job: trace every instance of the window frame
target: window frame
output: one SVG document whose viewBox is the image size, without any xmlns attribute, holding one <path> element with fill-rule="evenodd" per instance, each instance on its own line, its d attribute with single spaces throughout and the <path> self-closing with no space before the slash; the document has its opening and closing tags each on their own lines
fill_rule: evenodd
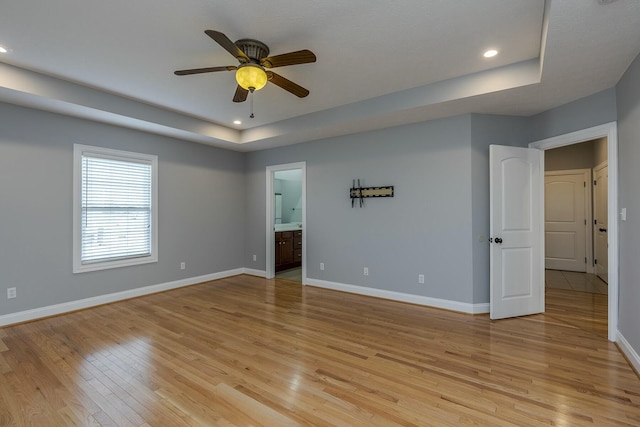
<svg viewBox="0 0 640 427">
<path fill-rule="evenodd" d="M 158 262 L 158 160 L 156 155 L 152 155 L 79 144 L 74 144 L 73 157 L 73 273 L 79 273 L 131 266 Z M 146 163 L 151 164 L 151 253 L 148 255 L 93 262 L 82 264 L 82 251 L 82 159 L 84 155 L 93 155 L 101 157 L 113 158 L 119 160 L 133 162 Z"/>
</svg>

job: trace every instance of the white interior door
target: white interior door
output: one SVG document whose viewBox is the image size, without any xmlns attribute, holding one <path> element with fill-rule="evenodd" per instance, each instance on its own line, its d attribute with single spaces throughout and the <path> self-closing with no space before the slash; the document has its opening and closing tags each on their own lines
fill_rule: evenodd
<svg viewBox="0 0 640 427">
<path fill-rule="evenodd" d="M 590 169 L 585 170 L 573 170 L 545 172 L 544 206 L 545 218 L 545 268 L 550 269 L 581 272 L 587 272 L 587 230 L 591 229 L 587 222 L 588 196 L 588 188 L 587 184 L 590 180 Z"/>
<path fill-rule="evenodd" d="M 608 186 L 608 164 L 605 162 L 594 168 L 594 186 L 593 190 L 594 198 L 594 237 L 595 267 L 596 274 L 604 281 L 608 283 Z"/>
<path fill-rule="evenodd" d="M 490 231 L 491 235 L 490 252 L 490 318 L 497 319 L 544 312 L 544 265 L 541 252 L 543 236 L 541 229 L 543 200 L 541 184 L 542 180 L 543 151 L 535 149 L 490 145 Z"/>
</svg>

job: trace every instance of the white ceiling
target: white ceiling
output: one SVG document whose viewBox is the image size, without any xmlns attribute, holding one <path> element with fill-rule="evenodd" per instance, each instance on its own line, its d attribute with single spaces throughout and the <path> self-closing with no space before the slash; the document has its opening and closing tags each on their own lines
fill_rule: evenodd
<svg viewBox="0 0 640 427">
<path fill-rule="evenodd" d="M 0 100 L 243 151 L 253 150 L 471 112 L 519 115 L 531 115 L 613 86 L 640 50 L 640 0 L 619 0 L 604 6 L 597 0 L 534 0 L 363 0 L 302 2 L 298 0 L 247 0 L 223 1 L 201 0 L 107 0 L 12 0 L 0 5 L 0 44 L 12 50 L 0 57 Z M 249 101 L 240 104 L 231 102 L 236 85 L 232 71 L 177 77 L 174 70 L 236 64 L 237 60 L 203 33 L 206 28 L 221 31 L 231 39 L 254 38 L 266 43 L 274 55 L 302 49 L 313 50 L 318 62 L 273 70 L 310 90 L 310 96 L 300 99 L 271 84 L 254 94 L 256 118 L 249 119 Z M 498 48 L 500 54 L 489 61 L 481 56 L 487 48 Z M 242 126 L 231 123 L 240 118 Z"/>
</svg>

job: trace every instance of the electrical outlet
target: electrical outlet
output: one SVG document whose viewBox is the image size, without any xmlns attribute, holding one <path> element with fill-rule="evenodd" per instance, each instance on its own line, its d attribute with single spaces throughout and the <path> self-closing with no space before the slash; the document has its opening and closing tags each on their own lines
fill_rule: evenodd
<svg viewBox="0 0 640 427">
<path fill-rule="evenodd" d="M 425 278 L 423 274 L 419 274 L 418 277 L 418 283 L 420 284 L 424 284 L 425 282 Z"/>
<path fill-rule="evenodd" d="M 364 274 L 366 276 L 370 275 L 369 274 L 369 270 L 368 267 L 364 267 L 363 275 Z"/>
<path fill-rule="evenodd" d="M 253 256 L 253 260 L 254 262 L 257 261 L 257 255 L 254 254 Z"/>
<path fill-rule="evenodd" d="M 14 287 L 10 288 L 7 288 L 7 298 L 10 299 L 16 298 L 16 288 Z"/>
<path fill-rule="evenodd" d="M 186 261 L 185 263 L 184 261 L 180 263 L 180 268 L 181 270 L 185 270 L 186 268 Z"/>
<path fill-rule="evenodd" d="M 320 263 L 320 269 L 322 272 L 325 268 L 325 267 L 324 263 Z"/>
</svg>

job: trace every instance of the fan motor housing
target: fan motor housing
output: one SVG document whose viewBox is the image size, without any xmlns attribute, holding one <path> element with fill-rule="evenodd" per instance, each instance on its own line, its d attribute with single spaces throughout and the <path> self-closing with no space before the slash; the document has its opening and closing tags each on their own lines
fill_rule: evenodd
<svg viewBox="0 0 640 427">
<path fill-rule="evenodd" d="M 269 54 L 269 49 L 267 45 L 257 40 L 253 39 L 241 39 L 235 42 L 235 44 L 239 48 L 254 62 L 259 63 L 261 59 L 267 57 Z"/>
</svg>

